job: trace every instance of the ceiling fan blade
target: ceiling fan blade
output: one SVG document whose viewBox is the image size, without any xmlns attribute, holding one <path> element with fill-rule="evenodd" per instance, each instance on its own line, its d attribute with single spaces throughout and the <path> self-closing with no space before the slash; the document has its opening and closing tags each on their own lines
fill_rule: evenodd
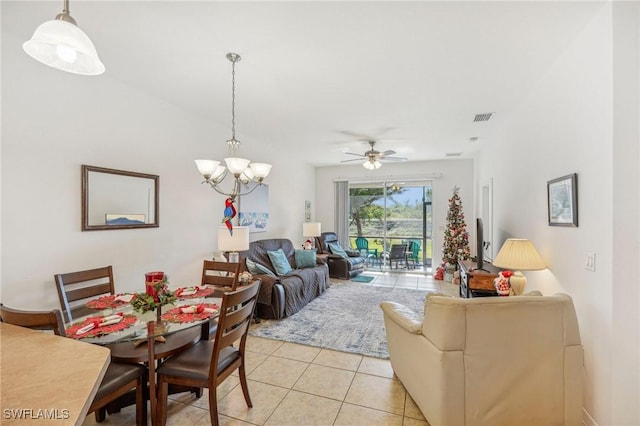
<svg viewBox="0 0 640 426">
<path fill-rule="evenodd" d="M 391 150 L 387 150 L 383 152 L 382 151 L 381 155 L 384 156 L 392 155 L 396 153 L 395 151 Z"/>
<path fill-rule="evenodd" d="M 379 161 L 406 161 L 409 159 L 405 157 L 383 157 L 379 159 L 381 160 Z"/>
<path fill-rule="evenodd" d="M 367 156 L 365 155 L 359 154 L 348 152 L 343 153 L 347 155 L 352 155 L 357 156 L 363 158 Z"/>
<path fill-rule="evenodd" d="M 356 159 L 342 160 L 341 163 L 343 163 L 357 161 L 362 161 L 363 159 L 361 158 Z"/>
</svg>

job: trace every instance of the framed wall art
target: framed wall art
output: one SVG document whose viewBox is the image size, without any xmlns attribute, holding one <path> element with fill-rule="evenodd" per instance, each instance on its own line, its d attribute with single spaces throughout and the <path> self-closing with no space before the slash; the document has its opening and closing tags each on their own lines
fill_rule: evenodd
<svg viewBox="0 0 640 426">
<path fill-rule="evenodd" d="M 578 227 L 578 204 L 577 181 L 577 174 L 575 173 L 547 181 L 548 215 L 548 226 Z"/>
<path fill-rule="evenodd" d="M 259 186 L 251 193 L 240 197 L 238 217 L 238 224 L 249 228 L 249 233 L 264 232 L 268 230 L 270 214 L 269 211 L 269 186 L 264 184 Z"/>
</svg>

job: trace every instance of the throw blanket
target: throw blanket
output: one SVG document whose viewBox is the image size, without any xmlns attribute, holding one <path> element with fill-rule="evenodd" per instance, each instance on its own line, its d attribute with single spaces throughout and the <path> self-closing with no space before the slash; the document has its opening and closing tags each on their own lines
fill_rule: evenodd
<svg viewBox="0 0 640 426">
<path fill-rule="evenodd" d="M 283 286 L 285 291 L 285 313 L 287 317 L 297 312 L 309 302 L 329 288 L 329 276 L 326 270 L 327 266 L 323 264 L 323 267 L 318 267 L 293 270 L 289 275 L 280 277 L 280 282 Z"/>
</svg>

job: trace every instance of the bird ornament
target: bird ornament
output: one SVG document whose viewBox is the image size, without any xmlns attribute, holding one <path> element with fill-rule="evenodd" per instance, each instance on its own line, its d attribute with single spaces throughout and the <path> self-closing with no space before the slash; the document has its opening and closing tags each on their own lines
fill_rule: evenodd
<svg viewBox="0 0 640 426">
<path fill-rule="evenodd" d="M 222 221 L 229 230 L 231 237 L 233 234 L 233 229 L 232 220 L 236 215 L 236 209 L 233 203 L 233 199 L 228 197 L 225 201 L 224 217 Z"/>
</svg>

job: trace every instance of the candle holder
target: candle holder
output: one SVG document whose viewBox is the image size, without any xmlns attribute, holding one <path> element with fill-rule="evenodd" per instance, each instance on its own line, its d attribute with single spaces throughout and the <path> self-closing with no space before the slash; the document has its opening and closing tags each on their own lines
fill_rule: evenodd
<svg viewBox="0 0 640 426">
<path fill-rule="evenodd" d="M 177 299 L 174 292 L 168 290 L 168 277 L 162 272 L 150 272 L 145 274 L 145 293 L 135 293 L 135 297 L 132 298 L 131 303 L 135 311 L 142 313 L 155 310 L 156 314 L 156 319 L 155 332 L 161 332 L 166 325 L 162 320 L 162 306 L 174 303 Z"/>
</svg>

